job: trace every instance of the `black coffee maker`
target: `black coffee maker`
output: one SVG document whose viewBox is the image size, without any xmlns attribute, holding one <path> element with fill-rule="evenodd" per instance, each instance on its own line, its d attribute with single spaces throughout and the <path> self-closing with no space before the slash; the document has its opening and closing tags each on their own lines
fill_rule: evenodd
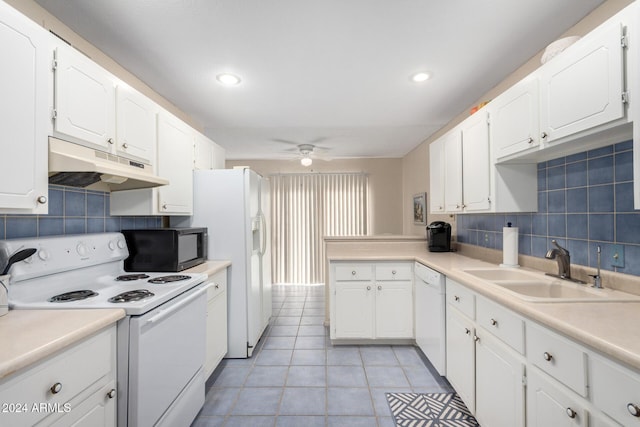
<svg viewBox="0 0 640 427">
<path fill-rule="evenodd" d="M 451 225 L 448 223 L 440 221 L 434 221 L 426 227 L 427 231 L 428 246 L 429 252 L 449 252 L 451 249 Z"/>
</svg>

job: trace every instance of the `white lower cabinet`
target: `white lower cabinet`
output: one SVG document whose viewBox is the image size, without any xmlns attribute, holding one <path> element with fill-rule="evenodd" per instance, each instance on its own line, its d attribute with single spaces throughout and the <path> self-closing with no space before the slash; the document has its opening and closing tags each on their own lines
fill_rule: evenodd
<svg viewBox="0 0 640 427">
<path fill-rule="evenodd" d="M 204 368 L 207 379 L 212 373 L 226 354 L 228 349 L 227 332 L 227 271 L 226 269 L 208 278 L 212 285 L 208 290 L 207 297 L 206 340 L 206 356 Z"/>
<path fill-rule="evenodd" d="M 527 427 L 565 427 L 588 426 L 588 414 L 580 398 L 572 394 L 561 385 L 552 380 L 535 368 L 528 369 L 527 378 Z"/>
<path fill-rule="evenodd" d="M 330 328 L 331 339 L 414 339 L 413 318 L 413 262 L 397 263 L 380 262 L 376 263 L 332 262 L 330 268 L 330 293 L 331 297 Z"/>
<path fill-rule="evenodd" d="M 450 305 L 447 305 L 446 330 L 446 339 L 447 355 L 446 359 L 447 373 L 446 377 L 472 413 L 475 413 L 475 345 L 474 341 L 475 331 L 473 321 L 465 316 Z"/>
<path fill-rule="evenodd" d="M 525 364 L 519 355 L 481 328 L 477 328 L 475 338 L 476 390 L 475 415 L 480 425 L 496 427 L 523 427 L 525 423 L 525 413 L 524 408 L 525 390 L 523 382 L 525 371 Z"/>
<path fill-rule="evenodd" d="M 116 425 L 116 404 L 117 398 L 116 375 L 116 325 L 73 345 L 49 358 L 0 381 L 0 403 L 14 406 L 4 408 L 0 417 L 0 424 L 15 427 L 36 425 L 43 426 L 78 426 L 95 427 Z"/>
</svg>

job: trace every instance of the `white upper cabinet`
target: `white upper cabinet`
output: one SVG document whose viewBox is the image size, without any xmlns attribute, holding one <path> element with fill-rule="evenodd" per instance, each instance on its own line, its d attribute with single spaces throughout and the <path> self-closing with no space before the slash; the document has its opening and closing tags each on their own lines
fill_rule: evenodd
<svg viewBox="0 0 640 427">
<path fill-rule="evenodd" d="M 490 132 L 492 145 L 494 150 L 494 156 L 497 161 L 513 154 L 535 150 L 539 148 L 539 81 L 537 75 L 533 74 L 518 83 L 491 101 L 487 107 L 491 116 Z"/>
<path fill-rule="evenodd" d="M 444 167 L 445 171 L 444 176 L 444 190 L 445 212 L 461 212 L 463 209 L 463 189 L 462 172 L 463 168 L 462 159 L 462 143 L 461 134 L 458 127 L 444 136 Z"/>
<path fill-rule="evenodd" d="M 158 173 L 170 181 L 169 185 L 157 188 L 158 194 L 158 209 L 161 214 L 191 214 L 193 209 L 193 148 L 195 131 L 173 115 L 162 111 L 158 117 Z"/>
<path fill-rule="evenodd" d="M 624 75 L 624 49 L 622 40 L 625 33 L 625 25 L 620 18 L 612 18 L 551 60 L 541 68 L 540 78 L 541 82 L 541 116 L 540 127 L 542 142 L 546 146 L 557 140 L 624 117 L 626 112 L 622 94 L 625 92 Z"/>
<path fill-rule="evenodd" d="M 63 138 L 71 139 L 75 142 L 105 151 L 112 151 L 111 147 L 115 142 L 115 81 L 112 75 L 87 57 L 71 47 L 60 43 L 55 52 L 55 98 L 54 131 Z"/>
<path fill-rule="evenodd" d="M 204 170 L 213 169 L 213 152 L 214 150 L 212 141 L 205 136 L 197 132 L 195 136 L 194 147 L 194 170 Z"/>
<path fill-rule="evenodd" d="M 0 2 L 0 54 L 4 60 L 0 70 L 0 116 L 2 120 L 0 145 L 0 213 L 46 214 L 48 210 L 47 192 L 48 186 L 47 141 L 50 107 L 48 94 L 52 89 L 49 84 L 52 53 L 47 32 L 3 2 Z"/>
<path fill-rule="evenodd" d="M 489 117 L 486 109 L 482 109 L 463 122 L 461 129 L 462 141 L 462 171 L 463 209 L 468 212 L 477 211 L 488 211 L 491 207 L 490 172 L 491 163 L 490 158 L 489 133 L 488 121 Z"/>
<path fill-rule="evenodd" d="M 126 85 L 120 83 L 116 90 L 116 153 L 121 156 L 141 161 L 148 164 L 153 164 L 156 154 L 156 118 L 159 108 L 153 101 Z"/>
<path fill-rule="evenodd" d="M 444 153 L 444 138 L 440 138 L 429 145 L 429 150 L 430 166 L 429 170 L 430 178 L 430 213 L 445 213 L 444 197 L 445 164 Z"/>
</svg>

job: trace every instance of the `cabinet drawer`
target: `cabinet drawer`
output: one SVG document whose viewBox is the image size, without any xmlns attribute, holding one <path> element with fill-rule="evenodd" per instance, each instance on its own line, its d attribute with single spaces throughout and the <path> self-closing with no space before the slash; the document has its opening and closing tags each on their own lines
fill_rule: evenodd
<svg viewBox="0 0 640 427">
<path fill-rule="evenodd" d="M 503 341 L 519 353 L 524 354 L 524 320 L 514 313 L 503 307 L 484 298 L 480 297 L 476 299 L 476 308 L 477 324 Z"/>
<path fill-rule="evenodd" d="M 207 300 L 209 301 L 225 291 L 227 286 L 226 272 L 219 272 L 209 278 L 207 282 L 214 284 L 208 288 L 207 293 Z"/>
<path fill-rule="evenodd" d="M 412 264 L 408 263 L 409 264 L 376 264 L 376 272 L 375 274 L 376 280 L 383 280 L 387 281 L 392 280 L 412 280 L 413 275 L 412 272 Z"/>
<path fill-rule="evenodd" d="M 364 281 L 373 279 L 373 265 L 367 263 L 365 264 L 347 264 L 341 265 L 339 264 L 335 266 L 335 281 Z"/>
<path fill-rule="evenodd" d="M 475 319 L 475 306 L 474 295 L 472 291 L 460 284 L 448 278 L 446 280 L 446 297 L 448 305 L 455 307 L 472 320 Z"/>
<path fill-rule="evenodd" d="M 627 426 L 633 425 L 640 426 L 640 416 L 634 416 L 631 412 L 640 411 L 640 374 L 625 368 L 613 362 L 596 357 L 590 356 L 589 362 L 592 396 L 594 405 L 621 424 Z"/>
<path fill-rule="evenodd" d="M 114 377 L 115 373 L 110 375 L 115 357 L 115 326 L 108 330 L 78 344 L 12 377 L 0 385 L 0 402 L 28 404 L 27 412 L 17 413 L 3 413 L 2 418 L 6 425 L 32 425 L 51 413 L 46 411 L 40 412 L 32 410 L 31 406 L 35 404 L 55 405 L 62 409 L 67 402 L 93 385 L 99 387 Z"/>
<path fill-rule="evenodd" d="M 527 322 L 526 339 L 527 359 L 532 363 L 579 394 L 586 397 L 587 393 L 586 374 L 586 355 L 581 347 L 573 343 L 567 338 L 561 336 L 549 330 L 531 322 Z"/>
</svg>

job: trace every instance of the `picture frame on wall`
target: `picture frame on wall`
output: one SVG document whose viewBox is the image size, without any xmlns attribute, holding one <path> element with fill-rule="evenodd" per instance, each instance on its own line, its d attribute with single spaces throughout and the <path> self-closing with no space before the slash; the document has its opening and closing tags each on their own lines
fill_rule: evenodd
<svg viewBox="0 0 640 427">
<path fill-rule="evenodd" d="M 414 225 L 426 225 L 426 192 L 421 192 L 423 193 L 418 193 L 413 196 L 413 207 Z"/>
</svg>

